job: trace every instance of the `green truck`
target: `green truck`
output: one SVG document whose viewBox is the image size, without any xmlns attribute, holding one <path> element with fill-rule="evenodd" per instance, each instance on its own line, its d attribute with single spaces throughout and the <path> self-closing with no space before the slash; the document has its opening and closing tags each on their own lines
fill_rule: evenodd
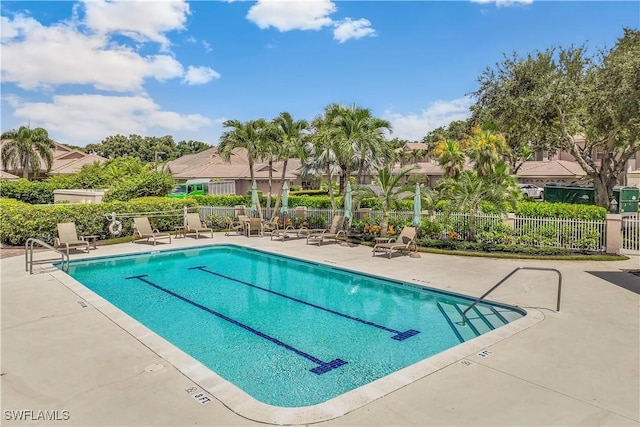
<svg viewBox="0 0 640 427">
<path fill-rule="evenodd" d="M 195 195 L 204 195 L 208 193 L 208 188 L 209 180 L 190 180 L 185 183 L 180 184 L 176 185 L 168 197 L 181 199 Z"/>
<path fill-rule="evenodd" d="M 216 181 L 209 179 L 193 179 L 177 185 L 167 197 L 180 199 L 196 195 L 222 195 L 235 194 L 235 181 Z"/>
</svg>

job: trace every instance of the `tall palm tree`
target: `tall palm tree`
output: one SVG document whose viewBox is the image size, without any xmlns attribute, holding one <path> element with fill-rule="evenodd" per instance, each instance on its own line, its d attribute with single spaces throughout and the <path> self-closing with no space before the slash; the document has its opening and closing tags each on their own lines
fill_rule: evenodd
<svg viewBox="0 0 640 427">
<path fill-rule="evenodd" d="M 381 203 L 383 214 L 381 222 L 381 237 L 387 236 L 388 232 L 389 216 L 389 212 L 397 200 L 407 198 L 412 198 L 414 195 L 414 186 L 410 186 L 402 185 L 407 175 L 417 167 L 413 165 L 402 168 L 396 175 L 391 173 L 389 166 L 381 167 L 378 171 L 377 181 L 380 188 L 380 193 L 376 194 L 370 187 L 357 187 L 354 191 L 354 198 L 359 201 L 364 197 L 372 196 L 378 198 Z"/>
<path fill-rule="evenodd" d="M 303 145 L 305 137 L 305 131 L 309 128 L 309 123 L 305 120 L 294 120 L 290 113 L 281 111 L 280 115 L 273 120 L 275 135 L 275 139 L 278 148 L 277 155 L 277 159 L 283 163 L 281 178 L 281 183 L 284 184 L 289 159 L 297 157 L 302 159 L 303 155 Z M 280 198 L 277 198 L 276 205 L 272 217 L 276 215 L 280 204 Z M 280 187 L 279 193 L 281 197 L 282 188 Z"/>
<path fill-rule="evenodd" d="M 340 104 L 332 104 L 325 108 L 325 121 L 337 143 L 337 153 L 340 161 L 342 172 L 340 179 L 340 191 L 343 192 L 354 166 L 358 168 L 358 182 L 362 182 L 362 177 L 367 166 L 375 166 L 379 167 L 383 166 L 378 160 L 387 149 L 387 143 L 384 137 L 384 131 L 391 131 L 391 123 L 373 116 L 371 110 L 353 105 L 348 107 Z"/>
<path fill-rule="evenodd" d="M 438 142 L 435 147 L 432 154 L 435 156 L 439 163 L 444 169 L 444 178 L 455 178 L 459 176 L 463 169 L 466 160 L 465 147 L 462 142 L 449 139 L 445 139 Z"/>
<path fill-rule="evenodd" d="M 261 157 L 261 142 L 263 137 L 262 133 L 268 123 L 263 119 L 258 119 L 245 122 L 241 122 L 237 120 L 228 120 L 223 123 L 223 127 L 228 128 L 232 128 L 232 130 L 223 133 L 220 138 L 220 143 L 218 147 L 218 152 L 226 162 L 230 161 L 231 155 L 235 148 L 243 148 L 247 150 L 247 158 L 249 165 L 251 183 L 254 181 L 254 162 Z"/>
<path fill-rule="evenodd" d="M 4 145 L 2 149 L 2 163 L 4 169 L 8 169 L 9 164 L 16 171 L 21 168 L 25 179 L 29 178 L 29 172 L 33 171 L 34 175 L 39 173 L 42 165 L 40 159 L 44 160 L 47 172 L 52 168 L 54 143 L 49 137 L 48 133 L 45 129 L 40 127 L 32 129 L 27 126 L 21 126 L 17 131 L 13 130 L 3 133 L 0 138 L 9 140 Z"/>
<path fill-rule="evenodd" d="M 338 155 L 339 146 L 334 136 L 333 129 L 327 125 L 327 116 L 317 116 L 312 122 L 310 127 L 313 131 L 308 141 L 304 143 L 302 162 L 302 172 L 304 176 L 321 177 L 323 173 L 327 175 L 328 179 L 328 189 L 332 207 L 334 213 L 336 209 L 335 197 L 333 191 L 333 178 L 341 172 L 340 159 Z"/>
</svg>

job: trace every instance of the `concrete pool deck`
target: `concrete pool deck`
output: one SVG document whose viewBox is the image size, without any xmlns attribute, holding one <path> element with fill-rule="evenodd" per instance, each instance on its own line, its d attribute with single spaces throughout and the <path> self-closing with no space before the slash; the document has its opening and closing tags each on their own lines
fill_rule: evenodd
<svg viewBox="0 0 640 427">
<path fill-rule="evenodd" d="M 307 245 L 303 239 L 283 242 L 216 233 L 213 238 L 184 238 L 154 247 L 140 242 L 102 246 L 88 255 L 77 253 L 71 259 L 178 248 L 213 243 L 233 243 L 473 296 L 480 295 L 519 266 L 555 268 L 563 273 L 561 312 L 555 313 L 557 274 L 545 271 L 520 271 L 491 295 L 490 299 L 539 311 L 545 316 L 542 321 L 502 341 L 463 356 L 439 370 L 343 416 L 317 424 L 334 426 L 551 425 L 640 425 L 640 313 L 639 278 L 625 271 L 640 268 L 640 258 L 613 262 L 506 260 L 422 254 L 420 258 L 371 256 L 370 247 L 345 247 L 337 244 Z M 200 386 L 60 282 L 53 269 L 44 265 L 34 266 L 34 276 L 24 272 L 24 256 L 1 259 L 2 322 L 1 393 L 2 425 L 162 426 L 191 425 L 226 426 L 264 425 L 239 416 L 217 400 L 202 405 L 196 398 Z M 36 257 L 50 257 L 52 253 L 40 252 Z M 43 421 L 46 416 L 59 420 Z"/>
</svg>

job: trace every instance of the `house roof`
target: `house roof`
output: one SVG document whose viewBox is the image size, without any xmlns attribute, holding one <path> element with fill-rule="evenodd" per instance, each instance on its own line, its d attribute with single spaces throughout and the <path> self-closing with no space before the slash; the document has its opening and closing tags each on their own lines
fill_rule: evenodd
<svg viewBox="0 0 640 427">
<path fill-rule="evenodd" d="M 413 142 L 406 142 L 403 147 L 403 151 L 428 150 L 429 146 L 425 143 Z"/>
<path fill-rule="evenodd" d="M 217 146 L 199 153 L 183 156 L 175 160 L 168 163 L 169 172 L 177 179 L 203 179 L 208 178 L 213 179 L 217 178 L 228 179 L 232 178 L 237 179 L 250 179 L 250 173 L 246 149 L 240 148 L 233 149 L 229 162 L 225 161 L 217 152 Z M 254 163 L 254 177 L 258 179 L 268 179 L 269 171 L 268 163 L 260 162 Z M 289 159 L 286 172 L 285 179 L 295 179 L 297 175 L 296 170 L 300 167 L 301 163 L 299 159 Z M 272 169 L 272 175 L 274 179 L 280 179 L 282 172 L 283 162 L 273 162 Z"/>
<path fill-rule="evenodd" d="M 11 180 L 18 180 L 20 177 L 10 173 L 0 170 L 0 179 Z"/>
<path fill-rule="evenodd" d="M 52 153 L 52 164 L 51 169 L 48 173 L 49 175 L 70 174 L 79 172 L 82 166 L 96 162 L 103 163 L 108 160 L 95 154 L 88 154 L 76 149 L 71 148 L 54 141 L 54 147 Z M 9 139 L 0 140 L 0 148 L 10 141 Z M 41 158 L 41 165 L 45 165 L 44 159 Z"/>
<path fill-rule="evenodd" d="M 586 175 L 585 171 L 580 166 L 577 162 L 562 160 L 551 160 L 547 161 L 529 161 L 524 163 L 518 170 L 516 175 L 521 178 L 580 178 Z"/>
</svg>

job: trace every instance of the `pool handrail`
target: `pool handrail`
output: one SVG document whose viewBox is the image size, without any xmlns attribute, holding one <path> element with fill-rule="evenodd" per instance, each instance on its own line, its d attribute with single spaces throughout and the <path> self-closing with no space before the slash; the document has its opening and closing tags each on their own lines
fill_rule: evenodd
<svg viewBox="0 0 640 427">
<path fill-rule="evenodd" d="M 556 312 L 560 311 L 561 288 L 562 282 L 562 275 L 560 271 L 554 268 L 534 267 L 526 267 L 522 266 L 516 268 L 486 292 L 475 300 L 473 303 L 462 312 L 462 320 L 461 325 L 465 326 L 467 318 L 466 313 L 493 291 L 497 288 L 509 278 L 518 271 L 523 270 L 553 271 L 558 274 L 558 290 L 557 297 Z"/>
<path fill-rule="evenodd" d="M 66 253 L 47 243 L 40 239 L 34 238 L 28 238 L 25 244 L 25 271 L 29 271 L 30 274 L 33 274 L 33 264 L 39 264 L 48 263 L 56 259 L 46 259 L 34 261 L 33 258 L 33 246 L 37 244 L 44 247 L 49 249 L 61 255 L 62 270 L 66 272 L 69 268 L 69 255 Z"/>
</svg>

